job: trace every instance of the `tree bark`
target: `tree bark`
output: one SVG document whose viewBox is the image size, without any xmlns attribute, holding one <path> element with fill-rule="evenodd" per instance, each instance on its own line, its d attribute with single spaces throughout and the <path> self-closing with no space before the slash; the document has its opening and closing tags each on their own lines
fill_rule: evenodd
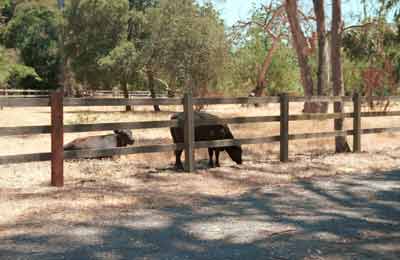
<svg viewBox="0 0 400 260">
<path fill-rule="evenodd" d="M 149 70 L 147 72 L 148 81 L 148 85 L 151 96 L 151 98 L 156 98 L 155 86 L 155 82 L 154 75 L 153 71 Z M 154 111 L 156 112 L 160 112 L 161 110 L 159 106 L 160 105 L 154 105 Z"/>
<path fill-rule="evenodd" d="M 273 55 L 274 55 L 279 45 L 279 38 L 277 39 L 273 39 L 272 45 L 270 49 L 269 49 L 266 57 L 265 57 L 261 71 L 259 73 L 257 80 L 257 86 L 252 91 L 253 94 L 254 92 L 254 96 L 258 96 L 256 97 L 262 96 L 266 86 L 266 80 L 265 76 L 272 62 Z"/>
<path fill-rule="evenodd" d="M 317 29 L 318 43 L 318 58 L 317 81 L 317 96 L 323 96 L 327 94 L 325 90 L 326 90 L 327 86 L 326 81 L 327 73 L 326 75 L 327 67 L 327 56 L 325 51 L 326 49 L 326 38 L 325 19 L 324 4 L 324 0 L 313 0 L 314 11 L 316 18 Z M 326 113 L 328 109 L 328 102 L 321 102 L 318 104 L 320 113 Z"/>
<path fill-rule="evenodd" d="M 307 55 L 308 46 L 306 38 L 301 28 L 297 12 L 298 10 L 297 4 L 297 0 L 285 0 L 285 7 L 292 34 L 294 46 L 296 51 L 300 68 L 301 76 L 301 80 L 303 87 L 305 96 L 312 96 L 314 91 L 313 81 L 312 77 L 311 68 L 309 64 L 308 53 Z M 305 103 L 303 111 L 307 113 L 314 112 L 313 106 L 309 105 L 311 103 Z"/>
<path fill-rule="evenodd" d="M 332 74 L 333 88 L 334 96 L 344 96 L 344 87 L 342 81 L 341 52 L 341 22 L 342 24 L 341 15 L 341 4 L 340 0 L 332 0 L 332 29 L 331 50 Z M 349 152 L 350 149 L 345 136 L 335 136 L 335 149 L 337 153 Z M 334 127 L 335 131 L 342 131 L 344 124 L 344 118 L 334 119 Z M 334 102 L 334 113 L 343 113 L 344 109 L 343 102 Z"/>
<path fill-rule="evenodd" d="M 175 94 L 176 90 L 177 87 L 176 86 L 177 82 L 175 78 L 174 79 L 170 79 L 168 83 L 167 93 L 167 97 L 171 98 L 175 97 L 176 93 Z"/>
<path fill-rule="evenodd" d="M 126 81 L 124 81 L 123 80 L 122 85 L 123 90 L 124 98 L 129 99 L 129 94 L 128 85 Z M 133 110 L 132 106 L 128 105 L 126 105 L 125 110 L 127 112 L 131 111 Z"/>
<path fill-rule="evenodd" d="M 326 39 L 325 22 L 324 4 L 324 0 L 313 0 L 315 16 L 316 16 L 317 29 L 318 41 L 318 58 L 317 81 L 317 95 L 322 96 L 324 93 L 324 82 L 323 78 L 326 67 L 326 57 L 324 52 Z"/>
</svg>

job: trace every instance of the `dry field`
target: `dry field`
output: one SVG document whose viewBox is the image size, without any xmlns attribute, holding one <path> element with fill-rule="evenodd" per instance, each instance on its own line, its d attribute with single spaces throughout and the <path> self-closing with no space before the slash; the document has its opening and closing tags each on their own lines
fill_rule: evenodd
<svg viewBox="0 0 400 260">
<path fill-rule="evenodd" d="M 279 163 L 279 144 L 252 145 L 244 147 L 244 164 L 239 166 L 230 161 L 226 155 L 222 155 L 221 168 L 208 169 L 206 152 L 202 150 L 196 153 L 198 172 L 191 174 L 176 172 L 173 168 L 174 159 L 173 152 L 165 153 L 121 156 L 110 159 L 96 160 L 66 161 L 65 166 L 65 187 L 60 189 L 49 187 L 50 175 L 50 164 L 46 162 L 0 166 L 0 237 L 12 244 L 11 238 L 29 236 L 34 240 L 50 233 L 67 232 L 69 228 L 96 223 L 97 227 L 102 227 L 101 217 L 107 215 L 108 219 L 119 218 L 144 209 L 156 210 L 177 207 L 197 211 L 209 198 L 234 201 L 252 191 L 266 187 L 276 187 L 309 179 L 313 177 L 333 176 L 337 178 L 351 174 L 359 176 L 368 173 L 388 172 L 400 169 L 400 134 L 378 134 L 362 136 L 362 154 L 333 155 L 333 138 L 290 142 L 290 162 L 286 164 Z M 135 107 L 135 111 L 129 113 L 121 112 L 122 107 L 82 107 L 65 109 L 65 124 L 82 123 L 117 122 L 165 120 L 181 107 L 162 107 L 163 112 L 153 114 L 150 107 Z M 50 148 L 50 135 L 26 135 L 0 138 L 0 156 L 23 153 L 49 152 Z M 0 113 L 0 126 L 47 125 L 50 120 L 49 108 L 4 108 Z M 229 105 L 207 107 L 206 111 L 225 117 L 240 116 L 277 115 L 279 111 L 278 105 L 269 105 L 258 108 Z M 279 123 L 255 124 L 230 125 L 234 136 L 240 138 L 279 135 Z M 136 145 L 166 143 L 172 142 L 168 129 L 133 130 Z M 290 123 L 290 133 L 298 133 L 332 131 L 333 125 L 332 119 L 322 121 L 299 121 Z M 362 124 L 364 128 L 400 126 L 400 117 L 363 118 Z M 29 260 L 29 251 L 42 252 L 50 249 L 44 245 L 27 243 L 26 248 L 18 248 L 19 252 Z M 102 134 L 98 133 L 65 134 L 65 143 L 79 136 Z M 300 114 L 301 104 L 291 104 L 290 114 Z M 125 259 L 116 257 L 111 254 L 97 257 L 107 259 Z M 98 231 L 85 230 L 92 243 L 94 238 L 89 237 Z M 54 241 L 55 251 L 64 238 Z M 163 219 L 155 219 L 153 225 L 162 225 Z M 345 123 L 350 130 L 352 124 L 351 119 L 347 119 Z M 79 239 L 78 244 L 90 243 Z M 285 231 L 285 227 L 271 232 Z M 199 248 L 191 248 L 187 250 L 195 251 Z M 400 108 L 392 106 L 392 111 Z M 70 233 L 71 238 L 77 235 Z M 349 137 L 350 145 L 353 138 Z M 2 250 L 0 245 L 0 259 Z"/>
</svg>

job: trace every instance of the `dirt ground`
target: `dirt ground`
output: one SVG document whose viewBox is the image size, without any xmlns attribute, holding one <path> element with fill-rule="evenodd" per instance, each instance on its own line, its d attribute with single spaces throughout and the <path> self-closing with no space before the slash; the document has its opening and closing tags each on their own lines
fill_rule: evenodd
<svg viewBox="0 0 400 260">
<path fill-rule="evenodd" d="M 196 153 L 198 172 L 190 174 L 174 171 L 172 153 L 125 156 L 102 160 L 66 161 L 65 166 L 65 188 L 49 188 L 50 166 L 48 162 L 0 166 L 0 259 L 252 259 L 400 259 L 400 136 L 393 134 L 363 136 L 363 153 L 336 155 L 332 153 L 333 143 L 331 139 L 290 142 L 290 163 L 279 163 L 277 145 L 244 146 L 244 165 L 236 165 L 223 154 L 220 168 L 208 169 L 205 150 Z M 84 110 L 66 111 L 66 123 L 167 119 L 175 109 L 161 114 L 139 111 L 128 114 L 119 112 Z M 9 154 L 48 151 L 48 135 L 0 138 L 0 155 Z M 47 124 L 48 112 L 43 110 L 24 111 L 24 118 L 20 109 L 6 109 L 0 112 L 0 123 L 5 126 Z M 247 137 L 272 135 L 279 131 L 279 126 L 258 124 L 251 126 L 233 126 L 234 136 Z M 171 142 L 166 129 L 134 132 L 138 144 Z M 331 131 L 332 122 L 319 121 L 291 124 L 292 132 Z M 388 119 L 363 120 L 363 127 L 380 127 L 400 125 L 399 116 Z M 243 108 L 227 112 L 208 108 L 212 112 L 223 115 L 238 116 Z M 267 111 L 247 109 L 255 115 L 277 112 L 268 106 Z M 65 140 L 86 134 L 68 134 Z"/>
<path fill-rule="evenodd" d="M 304 157 L 287 164 L 282 164 L 274 160 L 240 166 L 226 165 L 218 169 L 202 170 L 195 174 L 178 173 L 170 169 L 153 169 L 127 162 L 104 161 L 90 169 L 80 178 L 68 178 L 63 189 L 49 188 L 46 183 L 28 188 L 2 188 L 0 204 L 0 259 L 235 259 L 400 259 L 400 150 L 386 154 L 332 155 L 315 157 L 304 163 Z M 356 165 L 351 164 L 352 160 L 370 162 L 371 158 L 388 160 L 387 167 L 398 170 L 374 172 L 372 162 L 370 172 L 359 172 Z M 98 176 L 96 172 L 97 167 L 110 167 L 110 163 L 116 169 Z M 340 170 L 332 168 L 339 161 L 348 166 Z M 270 177 L 283 175 L 281 179 L 277 178 L 271 184 Z M 291 182 L 287 178 L 289 171 L 293 173 Z M 313 174 L 330 176 L 309 178 Z"/>
</svg>

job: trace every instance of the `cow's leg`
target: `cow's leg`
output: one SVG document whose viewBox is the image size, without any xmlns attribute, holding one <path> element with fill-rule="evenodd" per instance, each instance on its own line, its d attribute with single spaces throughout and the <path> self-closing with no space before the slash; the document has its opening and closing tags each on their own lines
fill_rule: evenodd
<svg viewBox="0 0 400 260">
<path fill-rule="evenodd" d="M 178 169 L 183 169 L 183 165 L 181 161 L 181 158 L 182 150 L 175 150 L 176 161 L 175 166 Z"/>
<path fill-rule="evenodd" d="M 215 150 L 215 156 L 216 160 L 215 158 L 216 161 L 215 165 L 216 167 L 220 167 L 219 160 L 220 149 L 218 148 L 216 149 Z"/>
<path fill-rule="evenodd" d="M 208 162 L 209 167 L 213 168 L 214 167 L 213 158 L 213 150 L 215 149 L 211 148 L 208 148 L 209 160 L 209 164 Z"/>
</svg>

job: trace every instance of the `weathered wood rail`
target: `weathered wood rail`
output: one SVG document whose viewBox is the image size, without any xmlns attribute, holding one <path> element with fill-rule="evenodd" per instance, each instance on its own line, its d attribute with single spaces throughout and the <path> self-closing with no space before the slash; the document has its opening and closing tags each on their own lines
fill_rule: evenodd
<svg viewBox="0 0 400 260">
<path fill-rule="evenodd" d="M 18 89 L 0 88 L 0 96 L 24 97 L 25 98 L 31 97 L 35 98 L 40 97 L 48 97 L 52 94 L 50 90 L 26 89 Z M 120 90 L 115 91 L 111 90 L 98 90 L 94 91 L 83 91 L 82 96 L 90 96 L 99 97 L 103 96 L 122 97 L 124 96 L 124 92 Z M 151 97 L 151 91 L 140 91 L 136 90 L 134 91 L 128 91 L 128 96 L 136 98 L 136 97 L 140 98 Z M 156 97 L 166 97 L 168 93 L 156 93 Z"/>
<path fill-rule="evenodd" d="M 29 97 L 48 97 L 51 92 L 48 90 L 42 90 L 22 89 L 16 89 L 0 88 L 0 96 L 10 96 Z"/>
<path fill-rule="evenodd" d="M 378 112 L 361 112 L 361 105 L 366 99 L 356 94 L 352 97 L 291 97 L 285 94 L 278 97 L 251 97 L 229 98 L 192 98 L 189 94 L 182 98 L 160 98 L 150 99 L 146 98 L 132 99 L 98 98 L 64 98 L 62 92 L 53 92 L 49 98 L 32 98 L 0 97 L 0 106 L 11 107 L 51 107 L 51 125 L 12 127 L 0 127 L 0 136 L 7 136 L 31 134 L 51 134 L 51 152 L 46 153 L 27 154 L 0 156 L 0 164 L 8 164 L 41 161 L 52 161 L 52 167 L 51 183 L 55 186 L 63 186 L 63 163 L 65 159 L 91 158 L 140 153 L 166 152 L 181 149 L 185 149 L 185 170 L 190 171 L 195 171 L 195 149 L 211 147 L 220 147 L 232 145 L 243 145 L 280 142 L 280 160 L 286 163 L 289 159 L 289 141 L 305 139 L 334 137 L 340 135 L 353 135 L 353 152 L 361 152 L 361 135 L 366 134 L 373 134 L 389 132 L 400 132 L 400 127 L 362 129 L 361 124 L 362 117 L 375 117 L 400 116 L 400 111 Z M 112 123 L 82 124 L 63 125 L 63 108 L 67 106 L 123 106 L 125 105 L 182 105 L 185 113 L 184 134 L 185 132 L 184 143 L 174 144 L 135 146 L 120 148 L 92 150 L 66 151 L 62 150 L 64 133 L 99 131 L 119 129 L 141 129 L 178 127 L 178 122 L 174 120 Z M 200 125 L 208 125 L 217 123 L 228 124 L 261 123 L 262 122 L 280 122 L 280 135 L 255 138 L 243 138 L 239 139 L 195 142 L 194 137 L 194 127 Z M 266 104 L 268 103 L 280 103 L 280 116 L 262 116 L 225 118 L 218 120 L 194 122 L 193 106 L 200 104 Z M 289 121 L 338 119 L 336 118 L 353 118 L 353 129 L 349 130 L 315 133 L 290 134 L 289 127 Z M 353 112 L 349 113 L 310 114 L 289 115 L 289 102 L 353 102 Z M 400 101 L 400 96 L 385 97 L 385 100 Z M 380 96 L 375 100 L 383 100 Z"/>
</svg>

